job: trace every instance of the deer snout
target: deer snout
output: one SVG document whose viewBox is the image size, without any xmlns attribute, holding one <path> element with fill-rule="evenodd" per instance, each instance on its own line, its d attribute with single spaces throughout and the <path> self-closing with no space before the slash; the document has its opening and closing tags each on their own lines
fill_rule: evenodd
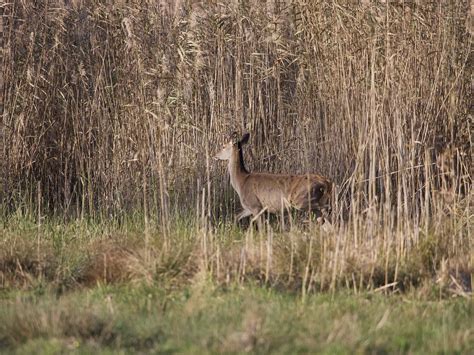
<svg viewBox="0 0 474 355">
<path fill-rule="evenodd" d="M 213 157 L 216 160 L 229 160 L 230 158 L 230 151 L 228 149 L 224 149 L 219 152 Z"/>
</svg>

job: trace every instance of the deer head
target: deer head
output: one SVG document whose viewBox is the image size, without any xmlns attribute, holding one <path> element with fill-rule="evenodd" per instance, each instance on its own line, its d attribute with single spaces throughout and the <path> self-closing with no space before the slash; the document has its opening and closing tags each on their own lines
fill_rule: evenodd
<svg viewBox="0 0 474 355">
<path fill-rule="evenodd" d="M 249 133 L 245 133 L 239 141 L 237 132 L 233 132 L 235 133 L 232 133 L 229 141 L 223 145 L 222 149 L 215 155 L 214 159 L 219 160 L 230 160 L 233 152 L 240 150 L 242 146 L 248 143 L 250 135 Z"/>
</svg>

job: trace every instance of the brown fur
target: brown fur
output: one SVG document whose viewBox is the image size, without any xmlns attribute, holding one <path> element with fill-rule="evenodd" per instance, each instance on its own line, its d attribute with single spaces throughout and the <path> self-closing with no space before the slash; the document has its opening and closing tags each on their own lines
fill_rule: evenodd
<svg viewBox="0 0 474 355">
<path fill-rule="evenodd" d="M 240 219 L 251 215 L 256 216 L 264 209 L 271 213 L 277 213 L 291 207 L 300 210 L 310 210 L 319 213 L 328 206 L 332 189 L 332 183 L 326 178 L 317 174 L 294 175 L 261 173 L 251 173 L 245 168 L 242 151 L 242 145 L 248 141 L 248 133 L 239 141 L 235 143 L 232 141 L 225 145 L 223 149 L 215 158 L 229 161 L 228 166 L 232 185 L 238 194 L 242 205 L 244 209 L 237 218 Z"/>
</svg>

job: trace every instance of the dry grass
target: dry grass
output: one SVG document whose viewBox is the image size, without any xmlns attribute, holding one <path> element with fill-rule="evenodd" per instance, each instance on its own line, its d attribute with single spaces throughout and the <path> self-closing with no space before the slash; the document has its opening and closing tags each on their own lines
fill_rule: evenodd
<svg viewBox="0 0 474 355">
<path fill-rule="evenodd" d="M 277 232 L 270 228 L 264 233 L 256 233 L 252 228 L 244 232 L 224 226 L 211 232 L 191 226 L 172 224 L 173 233 L 165 238 L 160 228 L 150 228 L 148 237 L 133 231 L 136 225 L 112 227 L 107 222 L 100 226 L 83 223 L 65 224 L 48 220 L 41 228 L 41 241 L 37 229 L 26 229 L 24 224 L 9 220 L 0 231 L 3 236 L 0 240 L 0 288 L 6 291 L 46 289 L 57 294 L 107 284 L 158 284 L 166 288 L 180 288 L 195 284 L 197 279 L 208 278 L 220 286 L 255 284 L 299 294 L 304 298 L 310 293 L 348 289 L 356 293 L 387 291 L 406 292 L 415 290 L 425 298 L 456 296 L 468 297 L 472 289 L 471 282 L 472 265 L 466 247 L 452 251 L 444 229 L 422 237 L 420 243 L 410 248 L 403 255 L 379 245 L 375 248 L 369 245 L 353 247 L 350 231 L 334 231 L 329 234 L 316 226 L 300 230 Z"/>
<path fill-rule="evenodd" d="M 0 129 L 0 200 L 5 221 L 15 214 L 36 221 L 35 251 L 24 249 L 24 254 L 44 259 L 49 241 L 41 236 L 44 216 L 53 215 L 68 219 L 91 219 L 120 223 L 137 209 L 143 221 L 140 247 L 115 246 L 115 242 L 94 244 L 90 270 L 81 275 L 86 280 L 134 279 L 134 272 L 147 279 L 156 272 L 155 260 L 172 262 L 183 245 L 175 230 L 177 217 L 194 224 L 185 254 L 196 260 L 189 274 L 204 267 L 219 280 L 241 279 L 250 274 L 263 282 L 288 283 L 304 292 L 346 286 L 356 290 L 398 283 L 419 283 L 418 273 L 433 278 L 444 269 L 447 276 L 472 273 L 472 121 L 470 85 L 472 64 L 469 2 L 398 3 L 364 2 L 358 6 L 348 2 L 250 1 L 238 4 L 175 1 L 112 3 L 85 1 L 32 3 L 16 1 L 2 5 L 3 44 L 2 69 L 5 86 L 1 96 L 4 106 Z M 275 172 L 317 171 L 333 179 L 338 186 L 334 201 L 333 232 L 297 231 L 276 236 L 272 227 L 262 235 L 247 231 L 244 244 L 223 244 L 220 223 L 231 220 L 237 204 L 222 167 L 209 160 L 228 132 L 247 128 L 253 135 L 247 160 L 252 169 Z M 43 265 L 41 272 L 17 255 L 23 248 L 2 254 L 4 274 L 17 273 L 43 275 L 50 266 Z M 117 274 L 103 265 L 116 265 Z"/>
</svg>

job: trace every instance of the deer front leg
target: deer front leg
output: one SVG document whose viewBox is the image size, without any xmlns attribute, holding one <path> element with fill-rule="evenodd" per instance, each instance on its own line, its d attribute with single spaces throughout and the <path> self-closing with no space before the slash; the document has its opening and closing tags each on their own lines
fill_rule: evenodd
<svg viewBox="0 0 474 355">
<path fill-rule="evenodd" d="M 239 213 L 235 218 L 234 220 L 234 224 L 236 224 L 242 219 L 251 215 L 252 215 L 252 212 L 246 209 L 245 209 Z"/>
<path fill-rule="evenodd" d="M 257 224 L 257 228 L 260 233 L 263 233 L 262 215 L 266 210 L 267 212 L 267 206 L 259 211 L 257 211 L 257 210 L 252 213 L 254 217 L 251 219 L 250 224 L 251 226 L 255 221 Z"/>
</svg>

